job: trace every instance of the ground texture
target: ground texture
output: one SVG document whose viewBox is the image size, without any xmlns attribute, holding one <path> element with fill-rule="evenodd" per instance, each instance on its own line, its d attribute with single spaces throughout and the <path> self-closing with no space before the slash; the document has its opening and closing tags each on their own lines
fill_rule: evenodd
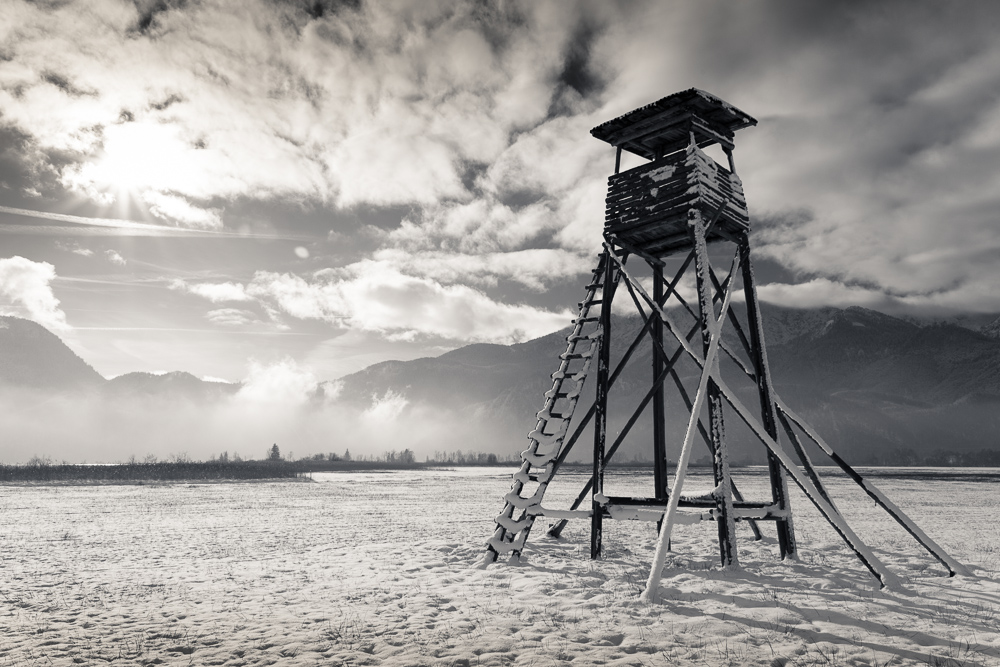
<svg viewBox="0 0 1000 667">
<path fill-rule="evenodd" d="M 1000 665 L 1000 500 L 993 480 L 971 476 L 949 479 L 878 479 L 879 486 L 954 556 L 971 567 L 975 576 L 952 578 L 846 481 L 832 483 L 833 496 L 859 533 L 905 582 L 905 590 L 883 592 L 800 494 L 793 495 L 800 560 L 779 562 L 772 528 L 756 543 L 745 526 L 739 527 L 741 572 L 718 569 L 713 524 L 678 526 L 656 605 L 638 602 L 656 540 L 651 523 L 608 522 L 605 559 L 590 561 L 586 525 L 573 521 L 559 541 L 548 539 L 538 525 L 523 563 L 476 567 L 509 481 L 509 470 L 478 470 L 316 474 L 312 482 L 106 486 L 0 486 L 0 665 L 586 665 Z M 546 504 L 557 507 L 582 486 L 582 476 L 566 473 Z M 648 476 L 621 473 L 608 491 L 642 491 Z M 763 476 L 751 474 L 742 484 L 747 495 L 764 493 Z M 708 483 L 695 475 L 687 488 Z"/>
</svg>

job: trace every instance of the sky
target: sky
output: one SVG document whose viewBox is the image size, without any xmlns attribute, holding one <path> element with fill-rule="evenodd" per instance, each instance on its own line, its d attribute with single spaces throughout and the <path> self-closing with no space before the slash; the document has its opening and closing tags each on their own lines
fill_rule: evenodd
<svg viewBox="0 0 1000 667">
<path fill-rule="evenodd" d="M 936 316 L 1000 311 L 1000 5 L 990 2 L 597 1 L 593 2 L 364 2 L 4 0 L 0 16 L 0 313 L 28 317 L 51 329 L 106 378 L 132 371 L 187 371 L 201 377 L 240 381 L 267 367 L 293 368 L 319 380 L 334 379 L 378 361 L 432 356 L 471 342 L 514 343 L 566 327 L 601 244 L 606 180 L 614 168 L 614 149 L 589 135 L 591 127 L 674 92 L 697 86 L 757 117 L 759 125 L 737 133 L 735 158 L 752 216 L 754 257 L 762 300 L 794 307 L 861 305 L 891 313 Z"/>
</svg>

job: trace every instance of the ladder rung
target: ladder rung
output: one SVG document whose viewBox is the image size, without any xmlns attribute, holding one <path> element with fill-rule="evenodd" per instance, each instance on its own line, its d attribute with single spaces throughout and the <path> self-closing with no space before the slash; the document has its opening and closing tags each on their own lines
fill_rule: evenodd
<svg viewBox="0 0 1000 667">
<path fill-rule="evenodd" d="M 551 374 L 552 388 L 545 393 L 545 407 L 536 414 L 538 421 L 536 428 L 528 434 L 529 447 L 520 454 L 524 465 L 514 474 L 511 490 L 504 497 L 505 509 L 495 520 L 497 527 L 494 536 L 488 541 L 488 550 L 493 553 L 490 563 L 500 555 L 510 553 L 513 559 L 519 556 L 536 515 L 551 514 L 558 517 L 590 517 L 590 511 L 544 511 L 540 504 L 548 483 L 555 471 L 555 467 L 578 403 L 582 388 L 603 335 L 603 326 L 583 327 L 589 323 L 599 323 L 603 317 L 586 316 L 591 306 L 603 306 L 605 276 L 608 271 L 609 256 L 606 252 L 601 254 L 591 282 L 586 287 L 588 292 L 579 304 L 579 317 L 573 320 L 574 331 L 566 337 L 567 344 L 566 351 L 558 357 L 561 361 L 558 371 Z M 538 483 L 532 496 L 525 497 L 527 482 Z M 559 399 L 565 402 L 558 407 L 562 412 L 551 412 Z M 569 391 L 563 390 L 563 382 L 573 382 Z M 514 518 L 515 509 L 524 511 L 516 521 Z M 614 284 L 618 281 L 622 271 L 613 274 Z M 570 365 L 582 366 L 576 370 L 570 371 Z M 579 346 L 587 349 L 579 352 L 575 351 Z M 546 433 L 551 428 L 557 429 L 555 433 Z M 589 345 L 583 345 L 581 341 L 589 341 Z M 577 364 L 570 364 L 575 360 L 582 360 Z"/>
</svg>

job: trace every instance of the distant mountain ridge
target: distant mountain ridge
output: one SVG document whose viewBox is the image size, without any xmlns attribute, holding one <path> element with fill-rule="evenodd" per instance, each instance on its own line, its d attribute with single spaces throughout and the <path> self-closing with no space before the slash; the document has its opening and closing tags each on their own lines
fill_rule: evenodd
<svg viewBox="0 0 1000 667">
<path fill-rule="evenodd" d="M 155 398 L 164 396 L 183 397 L 201 400 L 210 400 L 235 393 L 241 385 L 232 383 L 205 381 L 189 373 L 181 371 L 164 373 L 133 372 L 117 376 L 107 381 L 105 389 L 111 395 Z"/>
<path fill-rule="evenodd" d="M 777 392 L 843 454 L 856 463 L 880 462 L 889 452 L 1000 449 L 1000 339 L 992 335 L 997 318 L 979 317 L 980 331 L 951 322 L 921 323 L 858 307 L 803 310 L 761 305 L 772 375 Z M 319 404 L 332 400 L 362 412 L 389 395 L 405 399 L 411 407 L 426 406 L 487 432 L 516 449 L 524 443 L 564 345 L 565 330 L 514 345 L 472 344 L 433 358 L 380 362 L 334 382 L 319 383 L 315 394 Z M 57 391 L 92 391 L 112 399 L 130 397 L 152 402 L 169 399 L 182 399 L 207 404 L 235 393 L 241 385 L 203 381 L 188 373 L 130 373 L 106 380 L 50 332 L 34 322 L 3 316 L 0 320 L 0 385 Z M 620 377 L 611 395 L 612 433 L 617 430 L 651 384 L 649 345 L 642 345 Z M 615 316 L 611 333 L 615 350 L 623 350 L 640 329 L 640 319 Z M 758 457 L 750 451 L 744 425 L 727 420 L 727 432 L 736 460 L 756 461 Z M 668 387 L 667 419 L 671 423 L 686 423 L 687 412 Z M 640 444 L 625 446 L 641 453 L 649 435 L 645 417 L 630 437 Z M 681 359 L 677 371 L 689 386 L 698 372 L 692 361 Z M 741 345 L 731 330 L 726 339 L 733 350 Z M 756 401 L 753 391 L 742 400 Z"/>
<path fill-rule="evenodd" d="M 919 324 L 860 307 L 802 310 L 762 304 L 762 317 L 774 384 L 779 394 L 842 452 L 858 463 L 875 462 L 888 452 L 910 449 L 926 453 L 938 449 L 1000 448 L 1000 340 L 949 322 Z M 433 358 L 377 364 L 340 379 L 343 397 L 363 404 L 392 391 L 414 402 L 449 407 L 483 423 L 483 428 L 500 429 L 521 440 L 532 427 L 565 340 L 566 330 L 512 346 L 477 344 Z M 648 346 L 641 347 L 611 393 L 612 432 L 618 430 L 651 383 L 651 360 Z M 640 329 L 639 319 L 615 317 L 612 325 L 613 347 L 622 351 Z M 755 461 L 744 425 L 728 422 L 726 431 L 734 445 L 734 457 Z M 671 387 L 667 387 L 667 420 L 685 422 L 687 413 Z M 676 368 L 689 384 L 697 371 L 692 362 L 683 359 Z M 648 437 L 644 418 L 634 430 L 637 442 Z M 734 332 L 726 336 L 732 350 L 741 346 Z M 744 401 L 757 400 L 751 393 Z"/>
<path fill-rule="evenodd" d="M 0 383 L 38 388 L 81 389 L 97 387 L 105 382 L 105 378 L 65 345 L 60 338 L 44 327 L 32 321 L 12 316 L 0 316 Z"/>
<path fill-rule="evenodd" d="M 184 397 L 195 400 L 208 399 L 233 393 L 239 389 L 239 384 L 204 381 L 189 373 L 178 371 L 160 374 L 134 372 L 106 379 L 68 347 L 60 338 L 41 325 L 29 320 L 11 316 L 0 316 L 0 386 L 19 387 L 40 390 L 102 392 L 114 397 L 141 396 L 152 398 L 165 396 Z"/>
</svg>

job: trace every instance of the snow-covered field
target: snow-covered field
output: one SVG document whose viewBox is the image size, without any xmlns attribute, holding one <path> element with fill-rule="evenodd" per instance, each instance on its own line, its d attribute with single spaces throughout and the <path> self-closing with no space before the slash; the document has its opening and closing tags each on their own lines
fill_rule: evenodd
<svg viewBox="0 0 1000 667">
<path fill-rule="evenodd" d="M 972 568 L 975 576 L 947 579 L 941 567 L 844 478 L 831 482 L 833 496 L 859 533 L 906 583 L 906 591 L 883 592 L 800 493 L 793 494 L 800 561 L 779 562 L 771 524 L 764 524 L 765 541 L 752 543 L 748 527 L 739 526 L 741 573 L 718 569 L 713 524 L 677 526 L 657 605 L 638 603 L 654 547 L 653 523 L 606 522 L 604 560 L 589 560 L 587 525 L 572 521 L 561 541 L 550 540 L 537 525 L 523 564 L 476 567 L 509 483 L 510 469 L 456 470 L 315 475 L 313 482 L 121 486 L 0 486 L 0 665 L 147 664 L 198 665 L 597 665 L 1000 665 L 1000 480 L 971 474 L 950 479 L 874 477 L 878 485 L 954 556 Z M 555 478 L 546 506 L 560 507 L 557 498 L 575 494 L 585 478 L 566 471 Z M 608 493 L 647 491 L 649 476 L 621 473 L 609 485 Z M 737 470 L 745 495 L 763 497 L 764 477 Z M 690 476 L 686 493 L 709 487 L 706 477 Z"/>
</svg>

